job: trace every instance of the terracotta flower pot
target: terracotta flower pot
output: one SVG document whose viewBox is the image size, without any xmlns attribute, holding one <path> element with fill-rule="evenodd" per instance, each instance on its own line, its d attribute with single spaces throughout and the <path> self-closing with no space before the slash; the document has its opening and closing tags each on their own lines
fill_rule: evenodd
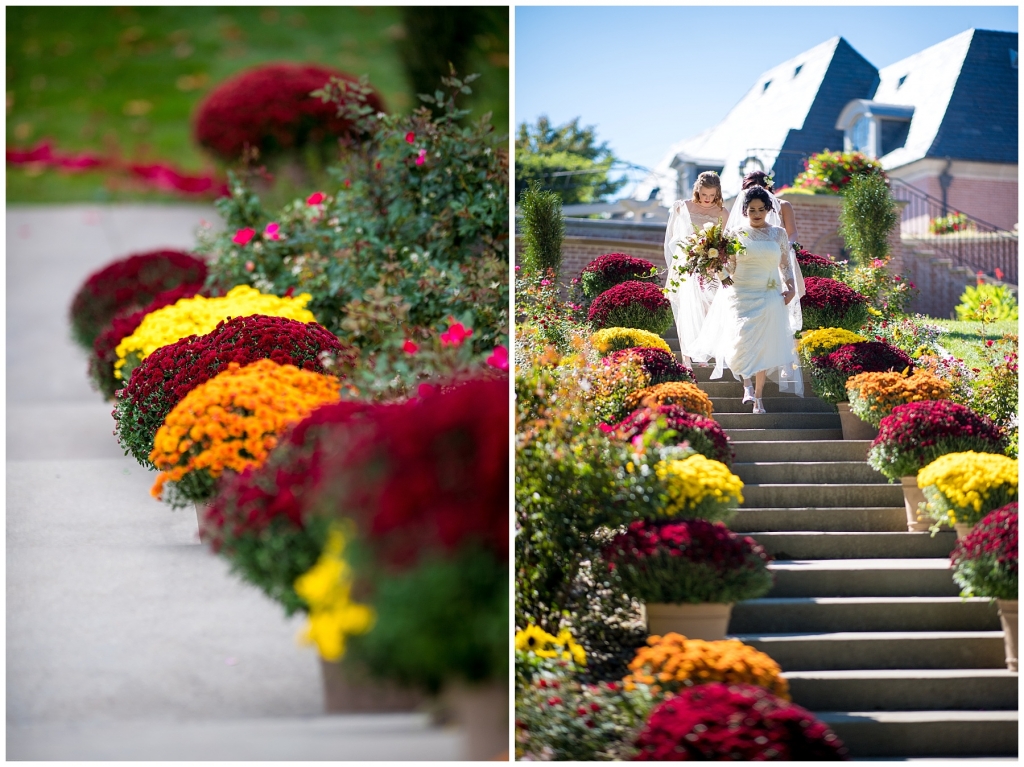
<svg viewBox="0 0 1024 767">
<path fill-rule="evenodd" d="M 974 524 L 954 523 L 953 526 L 956 532 L 957 539 L 961 540 L 967 536 L 974 528 Z"/>
<path fill-rule="evenodd" d="M 1004 635 L 1004 640 L 1007 668 L 1012 671 L 1017 672 L 1018 668 L 1017 652 L 1018 600 L 1008 600 L 996 599 Z"/>
<path fill-rule="evenodd" d="M 196 512 L 199 540 L 203 543 L 207 543 L 209 538 L 209 537 L 204 530 L 204 521 L 207 511 L 211 504 L 204 502 L 196 501 L 194 504 Z"/>
<path fill-rule="evenodd" d="M 509 688 L 506 680 L 496 680 L 481 684 L 455 683 L 446 688 L 444 697 L 446 706 L 461 730 L 463 742 L 462 759 L 476 761 L 508 760 L 510 733 L 509 710 Z"/>
<path fill-rule="evenodd" d="M 352 664 L 328 662 L 321 659 L 325 713 L 388 713 L 416 711 L 424 702 L 424 695 L 417 690 L 403 687 L 394 682 L 375 679 L 364 670 Z"/>
<path fill-rule="evenodd" d="M 731 614 L 733 603 L 714 603 L 680 604 L 653 603 L 644 605 L 648 633 L 652 635 L 664 635 L 673 631 L 691 639 L 700 639 L 708 641 L 725 639 Z"/>
<path fill-rule="evenodd" d="M 918 486 L 916 476 L 903 476 L 901 480 L 907 517 L 908 531 L 915 532 L 921 532 L 928 531 L 930 526 L 929 522 L 920 518 L 918 512 L 919 504 L 925 503 L 926 500 L 922 490 Z"/>
<path fill-rule="evenodd" d="M 849 402 L 838 402 L 837 406 L 841 422 L 844 440 L 873 440 L 878 434 L 878 429 L 862 419 L 851 411 Z"/>
</svg>

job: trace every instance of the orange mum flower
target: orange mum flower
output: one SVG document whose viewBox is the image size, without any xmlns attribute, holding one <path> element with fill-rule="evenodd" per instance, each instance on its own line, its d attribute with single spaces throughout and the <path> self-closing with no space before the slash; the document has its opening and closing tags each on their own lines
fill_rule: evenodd
<svg viewBox="0 0 1024 767">
<path fill-rule="evenodd" d="M 193 390 L 176 405 L 156 434 L 150 459 L 161 472 L 151 492 L 159 499 L 167 482 L 184 483 L 171 502 L 182 496 L 187 500 L 202 501 L 213 496 L 212 482 L 228 469 L 238 472 L 263 462 L 283 432 L 319 406 L 339 399 L 340 383 L 337 378 L 302 370 L 291 365 L 280 365 L 267 359 L 242 367 L 233 362 L 221 373 Z"/>
<path fill-rule="evenodd" d="M 626 398 L 626 405 L 630 412 L 642 406 L 657 408 L 663 405 L 678 405 L 688 412 L 705 416 L 711 417 L 713 408 L 710 398 L 700 389 L 695 384 L 687 382 L 665 382 L 633 392 Z"/>
</svg>

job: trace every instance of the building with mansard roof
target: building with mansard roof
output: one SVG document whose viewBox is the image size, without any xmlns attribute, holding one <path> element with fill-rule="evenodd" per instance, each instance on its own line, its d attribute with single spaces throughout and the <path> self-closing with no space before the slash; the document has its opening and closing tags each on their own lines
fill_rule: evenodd
<svg viewBox="0 0 1024 767">
<path fill-rule="evenodd" d="M 856 149 L 880 160 L 889 175 L 952 211 L 959 211 L 999 229 L 1013 229 L 1017 222 L 1018 102 L 1017 33 L 971 29 L 879 70 L 838 36 L 764 72 L 732 110 L 715 126 L 673 146 L 635 193 L 637 201 L 656 197 L 664 207 L 689 194 L 696 176 L 703 170 L 715 170 L 721 174 L 726 198 L 737 195 L 742 175 L 752 169 L 774 170 L 777 188 L 790 184 L 807 156 L 826 149 Z M 915 222 L 904 219 L 904 231 Z"/>
</svg>

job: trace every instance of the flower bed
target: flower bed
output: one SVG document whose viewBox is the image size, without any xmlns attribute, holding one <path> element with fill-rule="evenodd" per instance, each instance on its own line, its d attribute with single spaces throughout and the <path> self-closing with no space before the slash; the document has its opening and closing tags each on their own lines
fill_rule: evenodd
<svg viewBox="0 0 1024 767">
<path fill-rule="evenodd" d="M 868 461 L 878 471 L 891 480 L 906 476 L 914 476 L 924 467 L 945 454 L 974 451 L 999 454 L 1004 450 L 1004 436 L 1001 430 L 985 417 L 960 404 L 945 400 L 935 400 L 910 403 L 896 406 L 891 413 L 880 421 L 878 435 L 870 447 Z"/>
<path fill-rule="evenodd" d="M 627 531 L 616 535 L 603 551 L 603 557 L 621 581 L 626 593 L 646 603 L 725 603 L 758 598 L 770 590 L 773 579 L 766 565 L 771 559 L 754 539 L 733 534 L 724 524 L 700 519 L 656 523 L 643 520 L 631 523 Z"/>
<path fill-rule="evenodd" d="M 917 476 L 918 483 L 928 502 L 928 511 L 936 521 L 951 524 L 976 524 L 988 513 L 1017 499 L 1018 473 L 1018 460 L 998 454 L 969 451 L 943 454 L 920 470 Z"/>
<path fill-rule="evenodd" d="M 809 362 L 812 358 L 825 355 L 845 345 L 868 341 L 868 337 L 840 328 L 823 328 L 803 332 L 797 345 L 799 353 Z"/>
<path fill-rule="evenodd" d="M 823 151 L 805 160 L 805 170 L 796 176 L 793 182 L 793 188 L 807 190 L 816 194 L 839 194 L 855 175 L 880 175 L 885 179 L 885 174 L 880 163 L 859 152 Z"/>
<path fill-rule="evenodd" d="M 855 332 L 862 328 L 868 318 L 868 299 L 841 282 L 827 277 L 806 277 L 805 282 L 806 294 L 800 299 L 804 329 L 825 328 L 840 328 Z"/>
<path fill-rule="evenodd" d="M 137 310 L 152 302 L 159 294 L 183 284 L 204 282 L 208 270 L 204 261 L 186 253 L 169 250 L 159 250 L 131 256 L 112 263 L 89 276 L 74 297 L 70 309 L 70 317 L 73 339 L 86 349 L 91 349 L 96 338 L 117 314 L 129 310 Z"/>
<path fill-rule="evenodd" d="M 954 581 L 962 588 L 961 597 L 985 597 L 1007 600 L 1018 600 L 1018 503 L 1015 501 L 989 513 L 963 538 L 959 540 L 951 554 Z"/>
<path fill-rule="evenodd" d="M 615 327 L 638 328 L 660 336 L 672 326 L 673 317 L 670 303 L 658 286 L 648 282 L 634 281 L 625 281 L 598 295 L 590 307 L 588 319 L 595 328 L 600 329 Z"/>
<path fill-rule="evenodd" d="M 258 148 L 263 156 L 308 145 L 320 145 L 346 135 L 354 128 L 351 121 L 339 115 L 335 104 L 310 95 L 313 91 L 323 88 L 333 76 L 351 84 L 357 79 L 337 70 L 315 65 L 283 63 L 260 66 L 240 73 L 224 81 L 211 91 L 200 105 L 195 120 L 194 134 L 196 141 L 226 161 L 238 160 L 246 145 Z M 383 102 L 375 92 L 371 92 L 367 102 L 374 112 L 383 111 Z"/>
<path fill-rule="evenodd" d="M 666 341 L 657 334 L 642 329 L 613 327 L 599 330 L 593 333 L 591 337 L 591 343 L 603 357 L 613 352 L 635 347 L 656 348 L 660 349 L 671 354 L 671 349 Z"/>
<path fill-rule="evenodd" d="M 115 378 L 115 365 L 117 361 L 116 349 L 121 340 L 135 331 L 147 315 L 163 307 L 172 305 L 182 298 L 189 298 L 201 293 L 202 283 L 186 283 L 159 294 L 153 301 L 143 308 L 136 311 L 130 309 L 116 315 L 94 341 L 92 353 L 89 358 L 89 374 L 94 387 L 108 399 L 112 399 L 116 391 L 124 385 L 122 380 Z"/>
<path fill-rule="evenodd" d="M 688 412 L 680 405 L 662 405 L 655 408 L 641 408 L 634 411 L 615 427 L 614 431 L 623 439 L 630 440 L 645 433 L 648 429 L 664 420 L 664 429 L 658 432 L 657 440 L 658 444 L 685 444 L 705 457 L 722 463 L 727 466 L 731 466 L 734 455 L 727 436 L 719 424 L 711 418 Z"/>
<path fill-rule="evenodd" d="M 832 731 L 809 712 L 756 686 L 713 683 L 688 689 L 655 708 L 637 740 L 638 760 L 676 761 L 683 760 L 725 761 L 808 760 L 839 760 L 845 758 L 846 749 Z"/>
<path fill-rule="evenodd" d="M 647 387 L 633 392 L 626 397 L 625 405 L 628 411 L 632 411 L 644 406 L 655 407 L 666 405 L 675 405 L 681 407 L 688 412 L 711 417 L 713 408 L 710 398 L 696 384 L 687 382 L 667 382 Z"/>
<path fill-rule="evenodd" d="M 656 267 L 649 261 L 622 253 L 610 253 L 599 256 L 588 264 L 582 271 L 579 278 L 584 296 L 592 300 L 616 285 L 628 281 L 640 281 L 656 284 L 659 280 Z"/>
<path fill-rule="evenodd" d="M 316 407 L 338 399 L 339 385 L 337 379 L 263 359 L 243 368 L 234 363 L 218 375 L 193 389 L 173 408 L 156 434 L 150 460 L 160 473 L 151 492 L 157 498 L 164 496 L 172 506 L 183 506 L 190 502 L 206 502 L 216 493 L 217 480 L 226 469 L 239 472 L 250 466 L 262 463 L 287 427 L 301 420 Z"/>
<path fill-rule="evenodd" d="M 827 354 L 811 358 L 811 371 L 812 387 L 815 395 L 833 404 L 846 400 L 846 382 L 851 377 L 865 372 L 912 371 L 914 366 L 913 360 L 902 351 L 884 342 L 867 341 L 844 345 Z"/>
<path fill-rule="evenodd" d="M 663 636 L 650 636 L 646 647 L 640 648 L 629 667 L 632 673 L 622 680 L 628 689 L 642 683 L 660 693 L 677 694 L 696 685 L 713 683 L 755 685 L 765 689 L 784 700 L 790 700 L 789 687 L 778 664 L 769 656 L 737 640 L 708 641 L 688 638 L 676 633 L 670 633 Z"/>
<path fill-rule="evenodd" d="M 811 253 L 804 249 L 796 250 L 796 258 L 801 272 L 805 279 L 809 277 L 822 277 L 835 279 L 839 271 L 839 266 L 834 260 Z"/>
<path fill-rule="evenodd" d="M 243 367 L 261 359 L 268 359 L 280 365 L 289 365 L 319 374 L 330 373 L 325 363 L 334 366 L 340 358 L 352 359 L 353 351 L 342 347 L 335 336 L 314 322 L 307 323 L 280 317 L 248 315 L 221 322 L 212 332 L 200 336 L 192 335 L 156 350 L 135 369 L 129 382 L 120 393 L 114 412 L 115 432 L 122 447 L 144 466 L 148 466 L 155 435 L 169 413 L 189 392 L 217 375 L 232 362 Z"/>
<path fill-rule="evenodd" d="M 696 378 L 693 372 L 676 360 L 671 353 L 658 348 L 646 347 L 633 347 L 610 353 L 605 359 L 614 364 L 620 364 L 629 361 L 637 361 L 647 377 L 647 386 L 655 385 L 668 382 L 687 382 L 696 384 Z"/>
<path fill-rule="evenodd" d="M 877 428 L 882 418 L 889 415 L 894 407 L 911 402 L 950 399 L 951 387 L 928 370 L 919 370 L 909 376 L 893 372 L 871 372 L 858 374 L 849 378 L 846 384 L 846 391 L 851 410 L 857 416 Z"/>
<path fill-rule="evenodd" d="M 277 316 L 305 322 L 315 322 L 316 318 L 305 307 L 311 297 L 307 294 L 283 298 L 263 294 L 249 286 L 239 285 L 222 297 L 208 298 L 201 296 L 182 299 L 172 305 L 156 310 L 145 317 L 134 332 L 122 339 L 116 348 L 115 378 L 127 381 L 132 370 L 156 350 L 191 335 L 204 335 L 213 331 L 219 323 L 232 317 L 255 315 Z"/>
</svg>

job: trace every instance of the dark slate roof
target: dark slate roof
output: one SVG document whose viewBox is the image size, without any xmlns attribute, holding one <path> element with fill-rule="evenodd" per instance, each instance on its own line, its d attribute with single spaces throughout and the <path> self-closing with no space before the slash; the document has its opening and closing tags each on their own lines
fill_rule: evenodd
<svg viewBox="0 0 1024 767">
<path fill-rule="evenodd" d="M 973 29 L 973 36 L 945 114 L 935 138 L 927 152 L 928 157 L 949 157 L 960 160 L 1000 163 L 1018 163 L 1018 70 L 1012 67 L 1010 51 L 1018 51 L 1018 33 Z"/>
</svg>

